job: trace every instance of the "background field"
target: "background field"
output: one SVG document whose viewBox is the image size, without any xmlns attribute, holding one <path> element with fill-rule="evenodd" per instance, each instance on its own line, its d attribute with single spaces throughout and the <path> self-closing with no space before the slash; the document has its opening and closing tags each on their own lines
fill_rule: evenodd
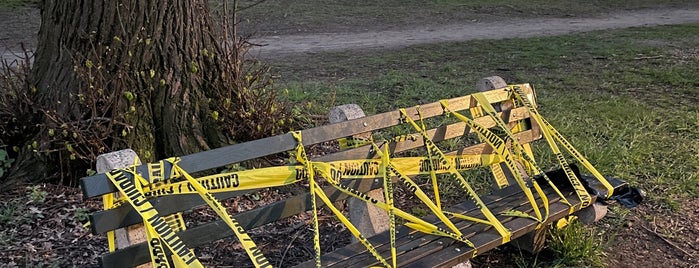
<svg viewBox="0 0 699 268">
<path fill-rule="evenodd" d="M 377 113 L 474 92 L 474 83 L 484 76 L 499 75 L 511 83 L 532 83 L 537 90 L 541 112 L 575 144 L 605 174 L 619 177 L 647 191 L 647 202 L 632 211 L 614 205 L 606 219 L 592 227 L 573 227 L 569 234 L 553 234 L 549 250 L 535 257 L 507 247 L 474 259 L 474 265 L 483 267 L 520 266 L 610 266 L 631 267 L 635 265 L 693 267 L 697 254 L 696 242 L 699 237 L 696 221 L 696 204 L 699 194 L 699 24 L 683 25 L 625 29 L 546 37 L 422 45 L 391 51 L 354 51 L 300 55 L 268 60 L 281 88 L 288 89 L 290 99 L 297 103 L 299 118 L 307 118 L 308 125 L 325 123 L 312 120 L 321 117 L 334 105 L 357 103 L 369 114 Z M 595 7 L 595 12 L 605 12 L 618 7 Z M 587 8 L 575 7 L 578 16 L 585 16 Z M 578 243 L 555 243 L 561 236 Z M 586 248 L 583 241 L 592 241 L 593 245 Z"/>
<path fill-rule="evenodd" d="M 615 176 L 647 191 L 647 202 L 632 211 L 612 204 L 608 217 L 593 226 L 576 225 L 563 231 L 552 231 L 547 251 L 533 256 L 507 246 L 485 253 L 473 260 L 475 267 L 566 267 L 575 266 L 644 267 L 695 267 L 699 256 L 699 114 L 699 24 L 633 28 L 544 37 L 420 45 L 394 50 L 351 51 L 265 57 L 278 87 L 295 106 L 294 114 L 306 127 L 323 124 L 328 108 L 339 104 L 358 103 L 368 115 L 474 92 L 474 83 L 484 76 L 498 75 L 511 83 L 532 83 L 536 89 L 541 112 L 604 174 Z M 487 22 L 546 17 L 579 17 L 602 16 L 606 13 L 675 8 L 688 9 L 699 7 L 697 1 L 543 1 L 462 1 L 450 0 L 428 1 L 268 1 L 241 11 L 243 33 L 259 36 L 304 33 L 339 33 L 408 28 L 428 24 Z M 0 220 L 0 247 L 7 248 L 0 255 L 0 263 L 20 258 L 19 266 L 65 266 L 72 262 L 62 250 L 100 253 L 107 249 L 104 239 L 94 237 L 83 230 L 79 222 L 86 214 L 77 190 L 40 185 L 1 195 Z M 39 23 L 36 1 L 0 1 L 0 52 L 22 42 L 33 48 Z M 258 1 L 241 1 L 240 6 L 247 6 Z M 213 10 L 220 10 L 220 3 L 212 3 Z M 39 221 L 52 223 L 36 226 Z M 543 159 L 552 168 L 552 161 Z"/>
</svg>

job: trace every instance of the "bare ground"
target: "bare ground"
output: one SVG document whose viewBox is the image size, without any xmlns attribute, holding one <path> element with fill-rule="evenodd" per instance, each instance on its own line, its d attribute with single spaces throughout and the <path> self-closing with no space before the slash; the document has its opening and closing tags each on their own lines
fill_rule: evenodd
<svg viewBox="0 0 699 268">
<path fill-rule="evenodd" d="M 282 31 L 278 35 L 258 37 L 256 42 L 268 45 L 258 50 L 261 56 L 269 61 L 282 60 L 285 55 L 354 49 L 391 49 L 417 44 L 464 40 L 510 38 L 557 34 L 627 27 L 699 22 L 699 9 L 693 7 L 682 9 L 667 9 L 624 11 L 585 18 L 537 18 L 496 20 L 485 23 L 478 21 L 457 21 L 447 24 L 405 28 L 393 27 L 389 30 L 377 28 L 368 32 L 343 32 L 324 28 L 324 32 L 309 33 L 298 35 Z M 93 235 L 81 226 L 79 219 L 84 212 L 99 209 L 99 202 L 84 202 L 77 189 L 51 185 L 43 185 L 39 188 L 49 194 L 45 202 L 26 201 L 33 191 L 29 188 L 23 187 L 0 194 L 0 203 L 18 202 L 18 221 L 8 222 L 0 221 L 0 267 L 56 264 L 60 266 L 96 266 L 95 256 L 106 252 L 106 238 Z M 605 260 L 609 267 L 698 267 L 699 249 L 699 199 L 690 199 L 681 201 L 679 209 L 669 210 L 652 201 L 644 204 L 625 215 L 611 214 L 597 225 L 609 231 L 600 234 L 609 244 Z M 36 35 L 39 25 L 39 15 L 36 9 L 25 9 L 0 12 L 0 57 L 11 60 L 22 50 L 21 43 L 29 49 L 36 47 Z M 278 264 L 297 261 L 308 256 L 309 231 L 296 223 L 307 221 L 303 216 L 259 232 L 252 231 L 274 254 Z M 244 256 L 234 243 L 225 241 L 199 250 L 202 260 L 213 266 L 239 264 L 235 256 Z M 510 250 L 505 247 L 484 254 L 473 261 L 475 267 L 516 267 L 514 261 L 502 252 Z M 325 228 L 332 234 L 323 239 L 330 246 L 340 245 L 348 240 L 348 236 L 334 236 L 332 232 L 343 230 L 327 219 Z M 297 60 L 304 57 L 293 57 Z"/>
<path fill-rule="evenodd" d="M 447 24 L 419 26 L 389 30 L 346 33 L 340 32 L 267 36 L 252 39 L 253 43 L 265 45 L 258 50 L 261 57 L 268 59 L 291 54 L 370 49 L 393 49 L 421 44 L 489 39 L 524 38 L 528 37 L 556 35 L 588 31 L 645 26 L 691 23 L 699 22 L 699 7 L 688 9 L 660 9 L 627 11 L 605 14 L 584 18 L 573 17 L 561 18 L 545 18 L 511 19 L 490 22 L 468 21 L 460 21 Z"/>
</svg>

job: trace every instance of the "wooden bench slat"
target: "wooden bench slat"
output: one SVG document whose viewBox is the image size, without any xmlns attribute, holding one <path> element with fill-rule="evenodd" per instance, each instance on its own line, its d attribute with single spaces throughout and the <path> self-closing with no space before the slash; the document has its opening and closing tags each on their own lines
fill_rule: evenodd
<svg viewBox="0 0 699 268">
<path fill-rule="evenodd" d="M 396 240 L 396 243 L 404 247 L 404 250 L 397 252 L 397 258 L 402 261 L 402 255 L 407 254 L 412 257 L 414 251 L 420 251 L 430 250 L 428 245 L 436 241 L 441 241 L 446 244 L 459 243 L 451 239 L 438 236 L 430 235 L 411 230 L 408 236 L 401 237 L 401 241 Z M 357 255 L 349 258 L 341 262 L 327 265 L 334 267 L 368 267 L 377 262 L 375 258 L 367 253 L 366 248 Z M 497 214 L 512 207 L 511 203 L 516 203 L 515 207 L 520 203 L 521 195 L 516 192 L 514 194 L 503 198 L 496 198 L 497 202 L 491 202 L 489 207 L 493 213 Z M 477 231 L 481 231 L 489 227 L 483 225 L 461 220 L 453 219 L 456 227 L 460 229 L 467 238 L 471 236 Z M 461 204 L 467 204 L 472 208 L 466 211 L 450 210 L 471 216 L 483 217 L 480 212 L 472 202 L 467 201 Z M 390 241 L 386 240 L 383 244 L 375 246 L 380 254 L 385 257 L 390 256 Z M 431 215 L 424 219 L 433 223 L 437 222 L 437 218 Z M 443 244 L 436 244 L 439 247 L 441 245 Z M 474 230 L 465 229 L 470 228 Z"/>
<path fill-rule="evenodd" d="M 191 173 L 197 172 L 291 150 L 295 147 L 297 143 L 290 133 L 280 135 L 228 146 L 188 155 L 182 156 L 179 165 L 184 169 Z M 353 135 L 372 131 L 400 124 L 401 113 L 397 111 L 393 111 L 328 125 L 316 127 L 302 131 L 305 145 L 311 145 Z M 84 198 L 91 198 L 116 191 L 115 187 L 110 183 L 105 174 L 98 174 L 81 179 L 81 186 Z M 454 111 L 460 111 L 475 106 L 475 102 L 469 95 L 448 100 L 449 108 Z M 434 102 L 419 107 L 424 119 L 444 114 L 440 102 Z M 493 103 L 502 102 L 508 98 L 508 93 L 502 89 L 485 92 L 487 99 Z M 406 108 L 407 113 L 416 119 L 417 111 L 415 107 Z M 146 165 L 141 165 L 136 169 L 142 174 L 147 174 Z"/>
<path fill-rule="evenodd" d="M 354 258 L 366 252 L 366 248 L 359 243 L 355 243 L 342 248 L 343 249 L 323 254 L 322 261 L 324 266 L 330 266 L 350 258 Z M 483 202 L 488 206 L 492 206 L 498 202 L 510 198 L 516 198 L 520 189 L 516 186 L 511 186 L 504 189 L 496 191 L 491 195 L 487 195 L 482 198 Z M 396 235 L 396 240 L 405 239 L 414 239 L 418 236 L 424 235 L 405 226 L 401 226 L 396 230 L 400 231 Z M 383 232 L 368 239 L 376 248 L 381 248 L 389 243 L 389 236 L 387 232 Z M 453 207 L 455 212 L 479 211 L 473 202 L 467 201 Z M 314 267 L 315 263 L 310 261 L 297 265 L 297 267 Z M 423 218 L 429 222 L 436 222 L 437 218 L 431 214 Z"/>
<path fill-rule="evenodd" d="M 311 206 L 309 194 L 301 194 L 279 201 L 267 206 L 261 207 L 233 215 L 243 228 L 247 230 L 307 211 Z M 208 223 L 193 227 L 179 233 L 180 239 L 190 247 L 194 247 L 234 235 L 233 231 L 221 220 L 217 220 Z M 115 265 L 111 267 L 129 267 L 142 264 L 150 261 L 150 256 L 148 252 L 148 246 L 144 243 L 140 243 L 115 252 L 104 254 L 101 259 L 102 263 Z M 381 183 L 374 180 L 354 180 L 349 182 L 351 187 L 363 192 L 380 187 Z M 332 187 L 323 187 L 324 190 L 327 195 L 335 200 L 342 200 L 349 197 Z M 324 206 L 322 202 L 318 202 L 318 206 Z"/>
<path fill-rule="evenodd" d="M 462 254 L 474 250 L 466 245 L 454 241 L 450 239 L 442 240 L 440 237 L 425 235 L 419 233 L 412 239 L 424 239 L 424 245 L 412 251 L 402 252 L 398 257 L 400 267 L 411 264 L 416 256 L 425 256 L 441 251 L 446 247 L 459 248 Z M 461 221 L 457 225 L 474 244 L 480 253 L 491 249 L 501 244 L 502 237 L 492 228 L 486 228 L 482 225 Z M 505 226 L 512 231 L 512 239 L 522 236 L 536 227 L 537 223 L 531 219 L 503 216 L 497 216 Z M 367 267 L 378 264 L 377 260 L 365 252 L 364 257 L 358 262 L 356 257 L 347 259 L 347 262 L 342 262 L 333 264 L 334 267 Z M 551 211 L 550 222 L 566 215 L 569 208 L 556 201 L 560 198 L 550 191 L 547 195 L 553 203 L 550 205 Z M 531 211 L 525 196 L 517 193 L 517 205 L 510 207 L 524 211 Z M 382 256 L 390 256 L 388 246 L 382 246 Z M 505 206 L 501 206 L 493 209 L 495 213 L 502 212 L 502 209 L 509 209 Z M 410 258 L 402 258 L 403 255 L 408 255 Z M 571 203 L 579 204 L 579 200 Z M 435 256 L 431 256 L 427 259 L 433 259 Z M 435 267 L 433 266 L 421 266 L 424 267 Z M 573 194 L 568 191 L 568 195 Z"/>
<path fill-rule="evenodd" d="M 108 231 L 142 222 L 141 218 L 130 205 L 125 205 L 117 208 L 96 212 L 90 216 L 93 223 L 92 226 L 93 234 L 104 233 Z M 177 196 L 166 196 L 149 199 L 155 208 L 163 215 L 184 211 L 206 204 L 198 195 L 179 195 Z M 369 153 L 369 146 L 368 146 L 326 155 L 312 160 L 315 161 L 331 161 L 341 159 L 352 159 L 351 156 L 355 156 L 359 159 L 366 158 Z M 489 146 L 482 144 L 478 144 L 461 149 L 457 152 L 462 154 L 479 154 L 486 150 Z M 514 134 L 521 142 L 526 143 L 536 139 L 532 134 L 531 130 Z M 231 192 L 215 194 L 220 201 L 229 198 L 241 195 L 249 191 L 243 192 Z M 422 139 L 418 139 L 411 144 L 415 146 L 403 146 L 399 148 L 402 151 L 422 146 Z M 428 132 L 434 134 L 439 129 L 433 129 Z M 449 135 L 444 138 L 454 138 Z M 455 154 L 456 152 L 451 152 L 447 154 Z M 437 141 L 441 141 L 438 137 Z"/>
<path fill-rule="evenodd" d="M 422 258 L 413 262 L 404 264 L 404 267 L 449 267 L 465 261 L 466 259 L 471 258 L 473 254 L 473 250 L 467 247 L 460 247 L 460 245 L 451 245 L 439 251 L 427 258 Z M 494 229 L 479 233 L 472 237 L 472 241 L 481 253 L 492 249 L 500 245 L 501 238 Z M 524 218 L 516 218 L 504 224 L 505 227 L 511 230 L 514 238 L 519 237 L 536 229 L 537 223 Z M 549 219 L 546 224 L 553 222 L 568 215 L 569 207 L 559 202 L 550 205 L 550 214 Z M 580 204 L 580 201 L 573 198 L 567 198 L 574 205 Z"/>
<path fill-rule="evenodd" d="M 468 133 L 474 133 L 462 122 L 458 122 L 426 131 L 427 135 L 434 141 L 437 142 L 462 136 Z M 371 149 L 370 145 L 340 152 L 319 157 L 313 160 L 324 162 L 347 159 L 356 159 L 373 158 L 374 156 L 370 154 Z M 405 151 L 411 149 L 418 148 L 424 145 L 422 138 L 418 138 L 415 140 L 408 140 L 397 143 L 394 142 L 390 145 L 391 153 L 396 153 Z M 523 144 L 540 138 L 540 133 L 531 130 L 515 133 L 515 135 Z M 488 116 L 476 118 L 476 122 L 487 127 L 491 127 L 495 126 L 495 122 Z M 522 108 L 516 108 L 517 112 L 517 116 L 508 120 L 523 120 L 529 118 L 529 112 Z M 479 147 L 473 146 L 469 147 L 468 153 L 472 153 L 477 154 L 482 152 L 487 145 L 479 143 Z M 509 123 L 514 121 L 505 121 Z M 468 152 L 463 150 L 460 152 Z"/>
<path fill-rule="evenodd" d="M 178 164 L 190 173 L 194 173 L 292 150 L 296 147 L 297 143 L 290 133 L 183 156 Z M 455 262 L 468 258 L 473 252 L 471 248 L 448 238 L 424 234 L 401 225 L 396 240 L 399 266 L 421 264 L 427 266 Z M 398 110 L 303 130 L 303 145 L 308 146 L 355 135 L 403 125 L 402 115 Z M 513 239 L 536 227 L 536 222 L 530 219 L 497 215 L 506 210 L 516 208 L 529 213 L 533 210 L 519 187 L 514 185 L 480 197 L 502 223 L 513 232 Z M 311 205 L 309 193 L 302 193 L 271 204 L 246 211 L 234 215 L 244 229 L 248 230 L 310 210 Z M 483 92 L 490 103 L 502 103 L 501 119 L 509 126 L 514 126 L 519 122 L 525 122 L 526 130 L 514 134 L 523 145 L 541 138 L 540 131 L 525 107 L 515 107 L 506 88 Z M 142 222 L 140 217 L 129 204 L 118 208 L 97 212 L 90 216 L 94 233 L 101 233 Z M 355 243 L 322 255 L 323 265 L 338 267 L 364 267 L 378 264 L 373 256 L 367 252 L 363 245 Z M 177 234 L 191 248 L 235 235 L 221 219 L 192 227 Z M 150 259 L 147 243 L 141 243 L 103 255 L 100 261 L 104 267 L 128 267 L 147 263 Z M 453 219 L 455 224 L 482 252 L 499 245 L 501 238 L 494 228 L 485 225 L 457 219 Z M 155 208 L 163 215 L 189 210 L 205 204 L 199 195 L 174 195 L 150 199 Z M 429 138 L 436 142 L 463 136 L 475 132 L 462 122 L 448 123 L 436 118 L 444 125 L 426 131 Z M 81 183 L 85 199 L 117 191 L 104 173 L 82 178 Z M 326 162 L 340 160 L 376 158 L 369 145 L 317 157 L 311 160 Z M 421 135 L 413 133 L 417 139 L 389 143 L 391 155 L 424 146 Z M 467 114 L 467 109 L 477 106 L 475 99 L 469 95 L 447 100 L 449 109 Z M 390 257 L 390 243 L 387 231 L 368 238 L 383 257 Z M 445 114 L 439 101 L 419 106 L 422 117 L 426 119 Z M 380 180 L 349 180 L 342 183 L 352 183 L 351 187 L 363 192 L 382 187 Z M 471 200 L 453 206 L 450 211 L 472 216 L 483 217 Z M 483 154 L 492 153 L 492 148 L 486 144 L 480 143 L 447 154 Z M 323 187 L 326 194 L 334 201 L 346 199 L 348 196 L 332 187 Z M 473 119 L 488 128 L 495 127 L 495 122 L 487 115 Z M 214 194 L 220 200 L 225 200 L 254 190 Z M 566 215 L 569 211 L 566 205 L 562 212 L 552 209 L 562 204 L 551 204 L 552 215 Z M 446 229 L 444 225 L 431 213 L 424 219 Z M 406 108 L 407 115 L 417 121 L 417 107 Z M 429 260 L 436 256 L 446 256 L 451 259 L 425 262 L 427 256 Z M 136 167 L 139 173 L 147 176 L 147 165 Z M 523 85 L 525 92 L 533 97 L 533 89 L 527 85 Z M 316 265 L 312 260 L 296 266 L 303 267 Z M 557 196 L 549 193 L 549 202 L 556 202 Z M 449 251 L 461 248 L 457 255 Z"/>
<path fill-rule="evenodd" d="M 93 234 L 102 234 L 120 228 L 143 222 L 141 216 L 129 204 L 125 204 L 113 209 L 97 211 L 89 216 Z M 151 199 L 150 201 L 154 208 L 162 215 L 167 215 L 197 207 L 205 204 L 204 200 L 198 195 L 193 194 L 189 195 L 178 195 L 164 196 Z M 213 195 L 219 200 L 223 200 L 243 195 L 253 190 L 243 191 L 216 193 Z"/>
</svg>

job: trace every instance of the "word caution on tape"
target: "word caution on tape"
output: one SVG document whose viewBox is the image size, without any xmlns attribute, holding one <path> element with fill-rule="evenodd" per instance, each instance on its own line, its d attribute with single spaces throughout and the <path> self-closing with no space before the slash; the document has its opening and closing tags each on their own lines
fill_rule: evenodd
<svg viewBox="0 0 699 268">
<path fill-rule="evenodd" d="M 216 231 L 227 230 L 239 241 L 241 250 L 255 267 L 276 267 L 248 232 L 253 225 L 225 209 L 223 200 L 246 192 L 292 185 L 303 188 L 309 197 L 309 231 L 313 229 L 313 266 L 320 267 L 325 265 L 321 240 L 322 213 L 330 213 L 370 255 L 374 266 L 397 267 L 410 237 L 400 230 L 436 237 L 470 250 L 472 255 L 477 254 L 479 246 L 473 241 L 473 231 L 466 231 L 466 226 L 479 226 L 497 233 L 500 245 L 514 239 L 515 230 L 506 222 L 512 219 L 526 219 L 539 229 L 549 223 L 554 215 L 553 207 L 564 207 L 568 215 L 592 205 L 598 198 L 608 199 L 614 195 L 617 185 L 605 177 L 550 123 L 539 112 L 531 86 L 526 83 L 403 109 L 375 116 L 351 120 L 337 124 L 273 137 L 257 142 L 234 145 L 237 150 L 220 149 L 204 152 L 214 163 L 192 163 L 193 156 L 175 157 L 148 164 L 112 170 L 104 174 L 110 184 L 101 188 L 88 186 L 104 195 L 105 210 L 133 210 L 146 235 L 150 262 L 155 267 L 204 267 L 195 249 L 199 244 L 193 238 L 194 232 L 205 233 L 207 228 L 186 226 L 182 211 L 165 203 L 181 200 L 212 210 L 218 219 Z M 339 206 L 332 191 L 377 209 L 387 217 L 384 240 L 371 239 L 346 214 L 346 210 Z M 284 151 L 291 156 L 288 165 L 264 167 L 196 176 L 201 171 L 273 154 Z M 521 194 L 522 202 L 510 208 L 498 207 L 495 199 L 485 196 L 492 186 Z M 337 141 L 340 157 L 311 157 L 308 146 L 326 141 Z M 548 151 L 553 163 L 545 163 L 557 167 L 562 175 L 553 177 L 535 158 L 534 152 Z M 246 159 L 234 159 L 237 152 L 266 146 L 277 146 Z M 363 181 L 381 189 L 378 197 L 349 183 Z M 474 210 L 458 210 L 444 201 L 456 199 L 472 204 Z M 115 252 L 113 231 L 107 231 L 110 252 Z M 578 172 L 576 163 L 592 175 L 584 177 Z M 536 139 L 544 140 L 536 150 L 531 149 Z M 339 136 L 318 137 L 331 130 Z M 359 138 L 355 135 L 374 131 L 382 131 Z M 387 122 L 386 126 L 374 127 L 377 122 Z M 221 161 L 228 154 L 233 155 L 225 163 Z M 445 143 L 449 139 L 462 143 L 455 146 L 455 142 Z M 419 214 L 415 207 L 426 208 Z M 595 191 L 590 191 L 592 185 L 598 185 Z"/>
</svg>

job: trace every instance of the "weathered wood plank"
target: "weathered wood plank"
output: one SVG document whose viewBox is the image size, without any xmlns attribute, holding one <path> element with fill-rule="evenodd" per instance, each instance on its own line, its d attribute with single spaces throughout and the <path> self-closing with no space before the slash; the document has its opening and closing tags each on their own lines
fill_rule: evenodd
<svg viewBox="0 0 699 268">
<path fill-rule="evenodd" d="M 123 206 L 108 210 L 97 211 L 90 215 L 89 217 L 93 234 L 101 234 L 111 230 L 143 222 L 141 216 L 128 204 L 121 205 Z M 202 198 L 198 195 L 170 195 L 151 199 L 150 201 L 154 208 L 162 215 L 168 215 L 173 213 L 185 211 L 205 204 Z M 213 195 L 219 200 L 223 200 L 242 195 L 253 191 L 242 191 L 219 193 Z"/>
<path fill-rule="evenodd" d="M 294 215 L 307 210 L 311 207 L 310 200 L 310 195 L 302 194 L 262 207 L 239 213 L 233 216 L 240 224 L 243 228 L 247 230 Z M 217 220 L 212 222 L 197 226 L 178 233 L 182 241 L 191 247 L 195 247 L 210 242 L 225 238 L 234 235 L 233 231 L 221 220 Z M 108 253 L 102 256 L 101 260 L 103 264 L 108 265 L 103 267 L 130 267 L 142 264 L 150 261 L 150 256 L 148 251 L 148 247 L 144 242 L 112 253 Z M 373 180 L 356 180 L 348 182 L 351 187 L 363 192 L 380 187 L 381 183 Z M 349 197 L 331 187 L 323 187 L 325 193 L 331 198 L 338 201 Z M 322 207 L 322 202 L 317 204 Z"/>
<path fill-rule="evenodd" d="M 366 253 L 366 249 L 361 243 L 355 243 L 332 252 L 327 253 L 322 256 L 322 261 L 324 266 L 331 266 L 351 258 L 356 258 Z M 516 198 L 519 192 L 518 188 L 512 186 L 496 192 L 492 195 L 484 196 L 482 199 L 487 206 L 491 206 L 495 203 L 510 198 Z M 417 238 L 415 236 L 422 236 L 422 234 L 402 225 L 397 230 L 396 238 L 398 243 L 403 243 L 404 239 L 408 239 L 409 242 Z M 381 248 L 389 243 L 389 236 L 387 232 L 383 232 L 368 239 L 376 247 Z M 474 203 L 470 202 L 465 202 L 453 207 L 454 211 L 458 211 L 462 212 L 469 211 L 478 211 Z M 299 267 L 314 267 L 315 262 L 309 261 L 296 266 Z M 429 222 L 436 222 L 437 218 L 431 214 L 423 218 Z M 374 259 L 370 255 L 368 257 Z"/>
<path fill-rule="evenodd" d="M 183 156 L 179 165 L 188 172 L 193 173 L 278 153 L 292 150 L 296 145 L 296 141 L 289 133 L 211 150 Z M 316 127 L 302 131 L 304 145 L 310 145 L 380 129 L 400 124 L 401 115 L 399 111 L 394 111 L 328 125 Z M 103 173 L 87 177 L 81 179 L 81 186 L 84 198 L 90 198 L 117 191 Z M 454 111 L 460 111 L 472 107 L 473 103 L 469 95 L 448 100 L 449 108 Z M 444 114 L 439 101 L 419 106 L 424 119 Z M 508 94 L 505 89 L 484 92 L 491 103 L 502 102 L 508 98 Z M 415 107 L 406 108 L 407 113 L 417 120 L 417 111 Z M 145 164 L 136 168 L 140 174 L 147 174 Z"/>
<path fill-rule="evenodd" d="M 450 267 L 459 263 L 463 262 L 467 259 L 473 257 L 473 250 L 455 245 L 451 245 L 426 258 L 422 258 L 411 263 L 407 263 L 404 267 Z M 493 229 L 476 234 L 471 240 L 476 246 L 479 252 L 484 252 L 492 249 L 500 245 L 501 238 Z M 528 219 L 520 218 L 516 218 L 508 222 L 504 225 L 513 232 L 513 238 L 519 237 L 535 229 L 537 224 Z M 550 205 L 551 213 L 546 225 L 565 216 L 568 215 L 568 206 L 561 203 L 555 203 Z M 571 199 L 570 201 L 578 201 L 572 203 L 579 204 L 579 200 Z"/>
<path fill-rule="evenodd" d="M 411 251 L 404 251 L 398 256 L 399 266 L 411 266 L 418 261 L 424 264 L 413 266 L 416 267 L 437 267 L 426 260 L 436 259 L 438 263 L 448 261 L 441 256 L 437 257 L 430 254 L 444 254 L 441 252 L 451 250 L 456 259 L 450 261 L 445 265 L 454 265 L 464 261 L 466 259 L 459 259 L 455 257 L 464 257 L 456 253 L 466 254 L 466 258 L 470 258 L 473 253 L 473 249 L 460 243 L 448 243 L 440 238 L 432 236 L 419 237 L 417 236 L 412 239 L 421 239 L 423 245 Z M 490 250 L 497 246 L 501 245 L 502 237 L 492 228 L 484 229 L 476 224 L 460 222 L 457 226 L 463 228 L 464 233 L 474 244 L 480 253 Z M 512 231 L 512 238 L 519 237 L 531 231 L 536 227 L 537 223 L 531 219 L 497 216 L 505 226 Z M 378 264 L 376 260 L 365 251 L 363 259 L 356 256 L 348 259 L 344 262 L 333 263 L 332 267 L 366 267 Z M 549 193 L 548 195 L 554 203 L 550 204 L 551 212 L 548 223 L 561 218 L 567 214 L 569 210 L 567 206 L 552 200 L 557 199 L 554 193 Z M 512 208 L 527 211 L 528 204 L 523 195 L 519 195 L 521 202 L 517 205 L 512 206 Z M 381 250 L 383 256 L 389 256 L 387 246 L 380 246 Z M 579 200 L 573 203 L 578 204 Z"/>
<path fill-rule="evenodd" d="M 458 122 L 450 125 L 443 126 L 426 131 L 427 135 L 434 141 L 437 142 L 454 138 L 460 137 L 468 133 L 473 133 L 468 128 L 464 122 Z M 370 153 L 372 149 L 370 145 L 357 148 L 351 149 L 340 152 L 319 157 L 315 160 L 324 162 L 337 160 L 352 159 L 362 159 L 376 157 Z M 398 143 L 392 142 L 389 146 L 392 154 L 393 154 L 420 147 L 424 145 L 423 141 L 419 134 L 413 134 L 418 138 L 414 140 L 406 140 Z M 539 135 L 530 130 L 515 133 L 515 137 L 522 143 L 527 143 L 539 139 Z M 485 144 L 478 144 L 463 149 L 458 153 L 463 154 L 476 154 L 483 153 L 489 146 Z M 476 121 L 490 127 L 496 126 L 494 121 L 488 117 L 479 117 Z M 528 119 L 528 112 L 522 115 L 522 120 Z"/>
<path fill-rule="evenodd" d="M 142 221 L 139 215 L 135 212 L 131 206 L 127 205 L 113 209 L 95 212 L 91 217 L 92 227 L 94 233 L 101 233 L 118 228 L 128 226 Z M 157 210 L 164 215 L 177 212 L 185 211 L 205 204 L 203 200 L 197 195 L 180 195 L 176 196 L 167 196 L 150 199 Z M 312 159 L 316 161 L 330 161 L 344 159 L 362 159 L 370 157 L 370 146 L 366 146 L 330 154 Z M 483 143 L 471 146 L 459 150 L 458 153 L 463 154 L 476 154 L 483 153 L 489 146 Z M 396 153 L 415 148 L 423 145 L 422 139 L 418 139 L 414 141 L 405 141 L 410 145 L 404 145 L 394 148 Z M 515 134 L 515 137 L 523 143 L 531 142 L 534 138 L 530 129 L 529 130 Z M 234 192 L 223 194 L 216 194 L 221 200 L 241 195 L 247 192 Z M 439 137 L 433 137 L 438 141 L 461 136 L 457 134 L 453 135 Z M 428 135 L 433 136 L 438 132 L 440 128 L 428 130 Z M 458 125 L 457 128 L 465 127 L 464 123 L 457 123 L 449 126 Z M 454 154 L 458 152 L 451 152 L 447 154 Z"/>
</svg>

